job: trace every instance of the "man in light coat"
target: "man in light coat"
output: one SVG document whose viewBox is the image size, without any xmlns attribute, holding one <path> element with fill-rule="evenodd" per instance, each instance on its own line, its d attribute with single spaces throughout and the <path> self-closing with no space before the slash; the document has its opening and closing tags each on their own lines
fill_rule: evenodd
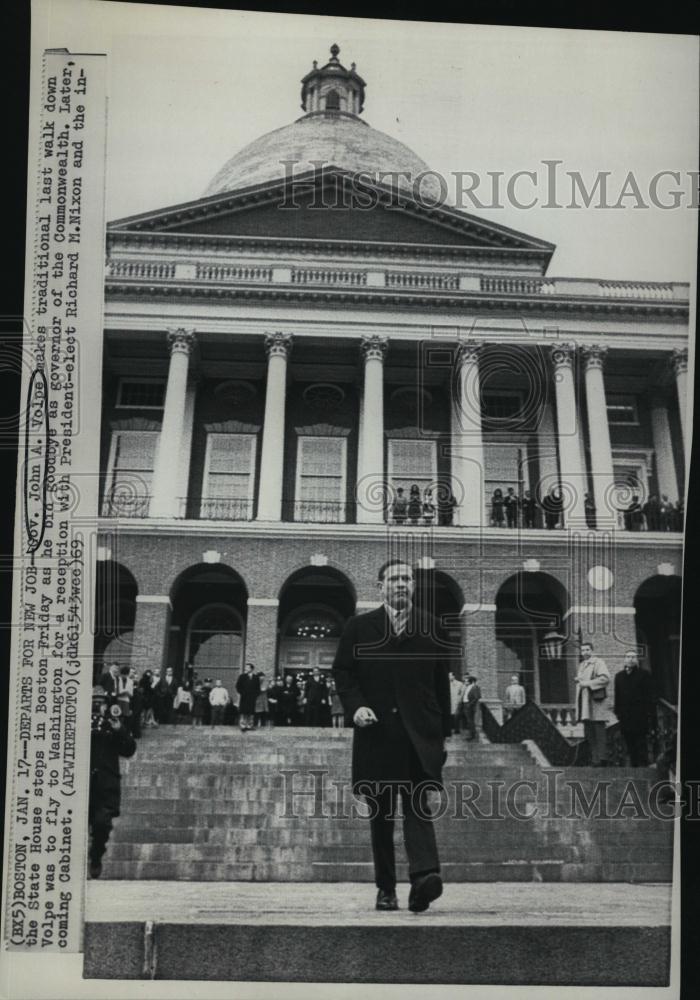
<svg viewBox="0 0 700 1000">
<path fill-rule="evenodd" d="M 591 753 L 592 766 L 606 766 L 608 761 L 607 734 L 607 724 L 613 721 L 612 711 L 611 680 L 607 666 L 601 658 L 593 655 L 593 644 L 587 641 L 581 644 L 580 654 L 581 660 L 576 679 L 576 697 L 577 721 L 583 721 L 584 736 L 589 745 Z M 594 693 L 604 691 L 603 697 Z"/>
</svg>

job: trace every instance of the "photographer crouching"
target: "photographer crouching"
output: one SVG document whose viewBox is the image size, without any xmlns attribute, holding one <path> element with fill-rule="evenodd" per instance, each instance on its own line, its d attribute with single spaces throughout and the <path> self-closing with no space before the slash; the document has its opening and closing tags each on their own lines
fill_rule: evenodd
<svg viewBox="0 0 700 1000">
<path fill-rule="evenodd" d="M 91 878 L 99 878 L 102 871 L 102 861 L 112 829 L 113 819 L 119 816 L 121 784 L 119 757 L 132 757 L 136 750 L 136 742 L 123 723 L 121 709 L 114 698 L 101 687 L 93 687 L 92 703 L 89 805 L 88 815 L 91 838 L 89 854 Z"/>
</svg>

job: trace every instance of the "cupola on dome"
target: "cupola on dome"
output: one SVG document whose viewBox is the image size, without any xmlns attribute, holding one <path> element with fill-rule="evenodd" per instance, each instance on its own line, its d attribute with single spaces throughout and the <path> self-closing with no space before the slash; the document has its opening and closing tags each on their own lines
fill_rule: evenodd
<svg viewBox="0 0 700 1000">
<path fill-rule="evenodd" d="M 334 166 L 350 172 L 367 174 L 388 186 L 397 186 L 412 191 L 415 179 L 429 170 L 427 164 L 403 143 L 371 127 L 359 117 L 364 107 L 366 84 L 352 63 L 349 70 L 339 62 L 339 46 L 331 46 L 331 59 L 321 68 L 315 60 L 311 71 L 302 79 L 301 106 L 306 114 L 292 123 L 261 136 L 246 146 L 225 163 L 209 184 L 203 195 L 212 196 L 318 169 L 319 165 Z M 420 184 L 420 193 L 427 198 L 440 198 L 438 179 L 429 174 Z"/>
</svg>

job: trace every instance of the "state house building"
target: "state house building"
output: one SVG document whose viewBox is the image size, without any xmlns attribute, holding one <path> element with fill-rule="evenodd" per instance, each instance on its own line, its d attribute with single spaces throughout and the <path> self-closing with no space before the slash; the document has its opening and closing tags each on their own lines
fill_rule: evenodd
<svg viewBox="0 0 700 1000">
<path fill-rule="evenodd" d="M 547 277 L 554 245 L 438 202 L 435 177 L 409 147 L 370 127 L 362 117 L 366 85 L 354 68 L 344 68 L 333 45 L 329 62 L 302 79 L 301 118 L 252 142 L 228 161 L 197 200 L 112 222 L 107 233 L 98 608 L 95 655 L 154 669 L 171 666 L 179 677 L 187 664 L 232 688 L 244 660 L 267 673 L 329 665 L 346 618 L 377 605 L 377 567 L 396 554 L 417 565 L 418 592 L 463 646 L 464 670 L 478 675 L 483 694 L 495 712 L 512 673 L 519 672 L 531 696 L 561 725 L 569 721 L 579 639 L 585 635 L 615 670 L 629 645 L 639 648 L 660 696 L 677 703 L 682 538 L 680 517 L 649 515 L 657 497 L 675 505 L 684 492 L 689 291 L 688 284 Z M 533 514 L 524 502 L 513 527 L 492 520 L 492 494 L 510 489 L 521 501 L 536 497 Z M 559 504 L 548 529 L 542 516 L 553 488 Z M 421 503 L 401 513 L 398 488 Z"/>
</svg>

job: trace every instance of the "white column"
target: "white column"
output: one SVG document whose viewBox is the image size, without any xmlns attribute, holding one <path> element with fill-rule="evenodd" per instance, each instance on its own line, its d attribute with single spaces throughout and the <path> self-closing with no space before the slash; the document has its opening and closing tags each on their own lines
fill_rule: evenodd
<svg viewBox="0 0 700 1000">
<path fill-rule="evenodd" d="M 479 366 L 479 356 L 483 344 L 475 341 L 462 341 L 458 348 L 456 362 L 457 368 L 451 415 L 451 469 L 452 489 L 457 502 L 454 512 L 454 524 L 481 527 L 485 522 L 485 467 L 482 426 Z"/>
<path fill-rule="evenodd" d="M 192 447 L 192 440 L 194 425 L 194 414 L 197 390 L 196 380 L 190 378 L 186 393 L 183 417 L 183 425 L 182 448 L 180 458 L 179 481 L 179 488 L 178 492 L 179 506 L 177 516 L 182 517 L 186 516 L 189 487 L 189 481 Z"/>
<path fill-rule="evenodd" d="M 281 521 L 284 451 L 287 364 L 292 344 L 292 335 L 277 332 L 265 336 L 265 346 L 268 357 L 268 364 L 262 445 L 260 483 L 257 517 L 259 521 Z"/>
<path fill-rule="evenodd" d="M 686 410 L 687 406 L 687 379 L 688 353 L 687 349 L 673 349 L 672 362 L 675 374 L 678 397 L 679 411 L 685 456 L 687 465 L 689 454 L 689 442 L 687 436 L 687 414 Z"/>
<path fill-rule="evenodd" d="M 152 497 L 148 514 L 153 517 L 174 517 L 178 515 L 181 502 L 179 493 L 180 479 L 180 462 L 183 444 L 189 361 L 195 342 L 194 331 L 179 328 L 168 332 L 168 342 L 170 346 L 170 361 L 161 432 L 159 440 L 153 477 Z"/>
<path fill-rule="evenodd" d="M 651 420 L 659 498 L 665 494 L 672 503 L 676 503 L 678 499 L 678 492 L 677 479 L 667 405 L 663 397 L 657 395 L 652 397 L 651 408 Z"/>
<path fill-rule="evenodd" d="M 551 354 L 553 364 L 557 422 L 557 432 L 562 495 L 564 503 L 565 526 L 574 529 L 585 529 L 584 493 L 586 488 L 585 470 L 581 467 L 581 453 L 579 437 L 581 430 L 578 422 L 574 378 L 575 345 L 563 343 L 552 347 Z"/>
<path fill-rule="evenodd" d="M 383 523 L 385 518 L 385 501 L 387 496 L 384 472 L 384 409 L 383 388 L 384 360 L 388 346 L 387 338 L 376 335 L 362 336 L 361 348 L 364 359 L 364 383 L 361 422 L 362 431 L 360 452 L 358 458 L 358 477 L 356 493 L 358 523 Z"/>
<path fill-rule="evenodd" d="M 543 404 L 538 427 L 538 448 L 539 482 L 536 496 L 544 496 L 553 485 L 557 486 L 559 482 L 559 473 L 557 457 L 557 442 L 553 410 L 551 402 L 548 398 Z"/>
<path fill-rule="evenodd" d="M 615 527 L 617 521 L 617 514 L 613 503 L 614 481 L 613 463 L 605 393 L 603 369 L 607 348 L 600 345 L 587 345 L 582 350 L 585 367 L 585 377 L 586 399 L 593 485 L 593 497 L 596 509 L 596 525 L 598 529 Z"/>
</svg>

